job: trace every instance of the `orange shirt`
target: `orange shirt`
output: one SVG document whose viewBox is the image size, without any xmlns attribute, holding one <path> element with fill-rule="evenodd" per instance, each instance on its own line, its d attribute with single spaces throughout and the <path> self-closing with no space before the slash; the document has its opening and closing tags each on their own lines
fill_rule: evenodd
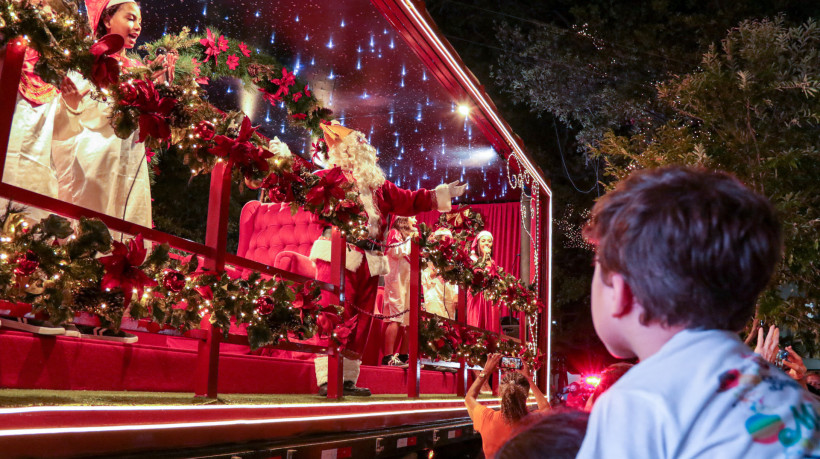
<svg viewBox="0 0 820 459">
<path fill-rule="evenodd" d="M 507 423 L 503 418 L 501 412 L 479 405 L 473 411 L 473 419 L 474 429 L 481 434 L 484 454 L 487 459 L 491 459 L 504 443 L 511 437 L 515 426 Z"/>
</svg>

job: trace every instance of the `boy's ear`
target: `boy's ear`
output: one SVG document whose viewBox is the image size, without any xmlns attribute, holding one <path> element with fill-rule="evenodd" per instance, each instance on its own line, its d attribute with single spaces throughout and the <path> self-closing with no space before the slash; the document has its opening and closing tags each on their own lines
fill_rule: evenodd
<svg viewBox="0 0 820 459">
<path fill-rule="evenodd" d="M 612 273 L 611 278 L 614 299 L 613 317 L 619 318 L 627 315 L 632 312 L 634 305 L 634 297 L 631 288 L 624 278 L 620 274 Z"/>
</svg>

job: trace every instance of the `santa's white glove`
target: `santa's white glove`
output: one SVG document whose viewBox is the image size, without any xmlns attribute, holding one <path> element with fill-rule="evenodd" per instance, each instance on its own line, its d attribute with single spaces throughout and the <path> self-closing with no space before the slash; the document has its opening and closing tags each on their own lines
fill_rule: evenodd
<svg viewBox="0 0 820 459">
<path fill-rule="evenodd" d="M 461 196 L 466 192 L 467 184 L 460 185 L 459 181 L 455 181 L 448 184 L 448 190 L 451 198 L 455 198 Z"/>
</svg>

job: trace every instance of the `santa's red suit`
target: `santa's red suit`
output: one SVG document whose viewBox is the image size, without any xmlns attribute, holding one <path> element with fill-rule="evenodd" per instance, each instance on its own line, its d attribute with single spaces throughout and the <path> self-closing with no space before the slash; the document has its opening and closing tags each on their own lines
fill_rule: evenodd
<svg viewBox="0 0 820 459">
<path fill-rule="evenodd" d="M 363 186 L 364 181 L 353 169 L 352 174 L 356 181 L 368 220 L 369 239 L 358 246 L 347 244 L 345 279 L 344 321 L 358 315 L 357 327 L 347 343 L 347 348 L 360 355 L 364 349 L 371 319 L 375 306 L 379 277 L 389 272 L 387 257 L 382 252 L 382 243 L 390 215 L 411 216 L 430 210 L 451 211 L 451 199 L 462 194 L 464 187 L 444 184 L 432 189 L 409 190 L 400 188 L 380 175 L 376 181 L 382 183 L 372 188 Z M 366 143 L 364 134 L 337 125 L 321 126 L 325 132 L 325 140 L 328 144 L 330 162 L 347 170 L 350 164 L 361 164 L 361 159 L 351 155 L 357 144 Z M 332 282 L 330 269 L 331 253 L 331 241 L 323 236 L 313 244 L 310 257 L 316 264 L 318 281 Z M 358 378 L 361 361 L 344 358 L 343 381 L 355 383 Z M 327 382 L 327 356 L 315 359 L 317 384 L 321 386 Z M 323 304 L 330 304 L 330 293 L 323 292 Z M 316 175 L 323 175 L 328 171 L 319 171 Z M 363 153 L 374 155 L 374 150 Z M 375 169 L 375 156 L 371 160 Z"/>
<path fill-rule="evenodd" d="M 360 355 L 364 351 L 371 318 L 368 314 L 374 312 L 379 281 L 379 277 L 389 272 L 387 258 L 381 250 L 365 250 L 352 244 L 348 244 L 346 253 L 344 321 L 358 314 L 357 326 L 347 345 L 348 349 Z M 373 193 L 373 201 L 380 214 L 376 233 L 384 234 L 389 214 L 401 216 L 412 216 L 425 211 L 436 210 L 447 212 L 451 210 L 451 200 L 448 185 L 441 185 L 434 190 L 421 189 L 413 191 L 400 188 L 388 180 Z M 331 241 L 324 237 L 315 242 L 309 256 L 316 263 L 318 281 L 332 282 L 330 266 Z M 344 360 L 344 380 L 355 382 L 358 378 L 360 361 Z M 317 361 L 317 384 L 321 385 L 327 381 L 326 357 L 320 357 Z M 331 300 L 329 292 L 323 292 L 322 304 L 330 304 Z M 326 171 L 321 171 L 316 174 L 321 174 Z"/>
</svg>

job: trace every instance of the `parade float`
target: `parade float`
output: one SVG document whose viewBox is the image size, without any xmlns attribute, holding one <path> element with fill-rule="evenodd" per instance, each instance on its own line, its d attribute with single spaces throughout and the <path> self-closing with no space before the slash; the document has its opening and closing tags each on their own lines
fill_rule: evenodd
<svg viewBox="0 0 820 459">
<path fill-rule="evenodd" d="M 2 33 L 6 51 L 0 82 L 0 172 L 11 140 L 17 88 L 25 78 L 26 48 L 41 54 L 33 70 L 55 88 L 72 71 L 94 83 L 90 96 L 111 106 L 110 124 L 120 138 L 135 135 L 144 146 L 152 174 L 155 227 L 151 228 L 32 191 L 23 184 L 0 183 L 0 196 L 14 202 L 4 213 L 0 246 L 0 312 L 8 317 L 46 319 L 55 326 L 76 323 L 139 338 L 135 343 L 33 334 L 0 326 L 0 385 L 19 394 L 7 400 L 0 436 L 11 455 L 119 454 L 178 449 L 224 448 L 247 443 L 273 457 L 292 451 L 335 451 L 331 457 L 382 456 L 445 446 L 474 436 L 462 402 L 473 368 L 494 351 L 520 357 L 538 370 L 538 382 L 547 393 L 549 376 L 551 193 L 547 183 L 478 82 L 441 35 L 420 3 L 407 1 L 297 2 L 208 2 L 187 0 L 166 5 L 144 5 L 140 47 L 132 56 L 142 64 L 125 70 L 110 57 L 123 45 L 109 36 L 94 40 L 88 33 L 82 6 L 69 1 L 52 10 L 17 2 L 2 1 Z M 448 215 L 431 212 L 417 216 L 424 225 L 412 245 L 407 369 L 380 365 L 383 322 L 373 319 L 358 381 L 374 392 L 374 401 L 342 398 L 342 362 L 351 328 L 340 317 L 345 245 L 363 237 L 361 201 L 343 174 L 317 176 L 327 149 L 321 126 L 337 122 L 366 134 L 389 181 L 413 190 L 460 180 L 469 186 Z M 443 318 L 422 310 L 420 271 L 429 262 L 460 288 L 455 318 Z M 501 304 L 492 320 L 506 319 L 502 334 L 471 327 L 465 322 L 467 293 L 486 295 Z M 498 270 L 488 274 L 473 269 L 468 246 L 482 228 L 495 234 Z M 328 227 L 332 232 L 332 269 L 338 282 L 318 282 L 309 258 L 310 246 Z M 83 403 L 81 391 L 156 394 L 150 402 Z M 312 356 L 329 356 L 328 398 L 342 403 L 328 403 L 317 396 Z M 173 210 L 187 207 L 203 231 L 189 233 Z M 72 402 L 42 402 L 53 391 L 79 394 Z M 55 214 L 38 220 L 16 211 L 15 204 Z M 438 227 L 450 228 L 454 238 L 433 240 L 429 235 Z M 205 184 L 206 196 L 194 196 L 196 183 Z M 172 167 L 185 167 L 186 177 L 173 176 Z M 370 316 L 385 318 L 379 301 Z M 349 434 L 379 431 L 354 441 Z M 323 290 L 337 301 L 319 302 Z"/>
</svg>

